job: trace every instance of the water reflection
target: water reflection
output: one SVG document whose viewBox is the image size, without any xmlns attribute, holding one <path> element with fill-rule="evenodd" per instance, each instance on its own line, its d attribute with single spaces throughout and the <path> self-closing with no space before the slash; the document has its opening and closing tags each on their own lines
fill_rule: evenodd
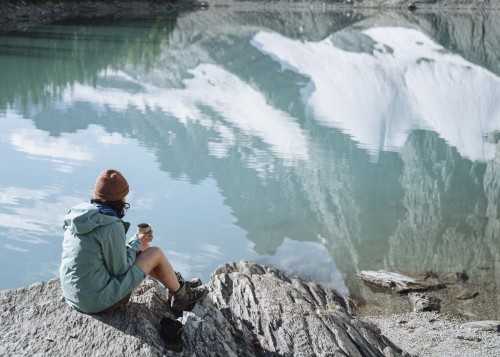
<svg viewBox="0 0 500 357">
<path fill-rule="evenodd" d="M 283 67 L 301 74 L 311 79 L 303 99 L 312 110 L 314 115 L 322 124 L 339 128 L 351 136 L 375 156 L 381 151 L 400 149 L 405 144 L 408 133 L 413 130 L 428 129 L 438 132 L 446 141 L 459 150 L 462 155 L 474 160 L 492 159 L 495 151 L 494 145 L 483 142 L 483 136 L 498 129 L 500 125 L 500 79 L 492 73 L 470 63 L 459 56 L 450 53 L 423 34 L 411 29 L 388 27 L 378 27 L 361 32 L 341 31 L 320 42 L 307 42 L 288 39 L 276 33 L 258 33 L 252 40 L 256 47 L 281 63 Z"/>
<path fill-rule="evenodd" d="M 116 20 L 110 27 L 105 23 L 95 23 L 94 26 L 58 25 L 30 28 L 4 34 L 0 33 L 0 50 L 2 65 L 0 69 L 0 76 L 4 85 L 0 86 L 0 109 L 14 101 L 23 103 L 26 108 L 39 104 L 47 103 L 66 86 L 78 82 L 91 82 L 102 69 L 119 67 L 125 63 L 148 67 L 161 51 L 161 44 L 168 41 L 168 37 L 176 22 L 176 16 L 152 21 L 129 21 L 122 23 Z"/>
<path fill-rule="evenodd" d="M 353 275 L 363 269 L 395 268 L 469 272 L 470 277 L 493 282 L 499 257 L 497 134 L 500 129 L 500 83 L 489 45 L 482 48 L 484 63 L 476 56 L 468 57 L 464 45 L 459 52 L 449 51 L 456 44 L 442 42 L 435 25 L 459 23 L 447 17 L 437 24 L 434 17 L 372 15 L 295 13 L 285 27 L 258 13 L 220 11 L 189 14 L 179 18 L 172 32 L 152 31 L 157 35 L 152 43 L 140 41 L 150 33 L 146 29 L 134 39 L 154 55 L 146 62 L 136 61 L 136 46 L 128 52 L 112 51 L 110 61 L 92 67 L 89 76 L 69 76 L 60 81 L 41 76 L 30 88 L 3 88 L 2 102 L 9 108 L 0 119 L 2 152 L 11 164 L 1 174 L 0 240 L 13 256 L 37 254 L 32 266 L 53 267 L 60 257 L 60 217 L 71 205 L 90 195 L 92 182 L 103 167 L 117 167 L 125 173 L 132 186 L 129 220 L 137 222 L 147 217 L 155 227 L 155 242 L 167 251 L 175 266 L 188 276 L 201 274 L 205 278 L 219 263 L 246 258 L 276 265 L 288 272 L 321 281 L 340 290 L 364 295 Z M 100 29 L 48 27 L 44 31 L 59 33 L 65 43 L 71 33 L 87 33 L 96 43 L 88 48 L 99 48 L 108 40 L 97 35 Z M 4 273 L 0 281 L 6 287 L 22 285 L 35 277 L 14 279 Z M 122 25 L 116 47 L 125 48 L 127 26 Z M 34 73 L 15 70 L 27 84 Z M 44 105 L 26 93 L 40 93 L 43 87 Z M 0 57 L 10 68 L 14 53 Z M 6 42 L 18 44 L 19 38 L 6 37 Z M 75 40 L 72 49 L 87 48 Z M 27 42 L 41 46 L 32 35 Z M 488 30 L 499 33 L 492 21 Z"/>
<path fill-rule="evenodd" d="M 262 263 L 277 266 L 286 271 L 291 275 L 296 275 L 308 280 L 313 280 L 321 284 L 329 286 L 333 286 L 342 294 L 348 295 L 348 290 L 345 284 L 341 273 L 324 245 L 316 242 L 298 242 L 285 238 L 283 242 L 275 254 L 271 256 L 264 256 L 258 260 Z"/>
</svg>

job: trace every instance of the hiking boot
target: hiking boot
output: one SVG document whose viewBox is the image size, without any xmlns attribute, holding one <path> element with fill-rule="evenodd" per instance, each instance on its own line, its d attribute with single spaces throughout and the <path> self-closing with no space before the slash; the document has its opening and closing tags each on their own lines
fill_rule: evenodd
<svg viewBox="0 0 500 357">
<path fill-rule="evenodd" d="M 178 291 L 172 294 L 171 308 L 176 311 L 180 311 L 184 310 L 191 305 L 205 298 L 208 293 L 208 288 L 205 286 L 201 286 L 193 288 L 186 286 L 188 285 L 184 283 Z"/>
<path fill-rule="evenodd" d="M 201 279 L 197 278 L 196 278 L 186 281 L 179 272 L 175 272 L 176 276 L 178 281 L 181 286 L 185 284 L 189 288 L 194 288 L 198 287 L 202 285 L 202 283 Z"/>
</svg>

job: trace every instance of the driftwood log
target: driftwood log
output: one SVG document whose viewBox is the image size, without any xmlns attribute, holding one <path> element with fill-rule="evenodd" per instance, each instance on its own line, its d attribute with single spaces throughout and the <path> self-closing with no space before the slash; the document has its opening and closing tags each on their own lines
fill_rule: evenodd
<svg viewBox="0 0 500 357">
<path fill-rule="evenodd" d="M 438 298 L 427 295 L 422 293 L 416 292 L 408 293 L 408 297 L 412 305 L 414 312 L 427 311 L 440 311 L 440 301 Z"/>
<path fill-rule="evenodd" d="M 441 288 L 444 285 L 430 273 L 424 272 L 407 272 L 403 273 L 381 270 L 379 271 L 361 271 L 359 276 L 363 281 L 392 290 L 398 293 L 406 293 L 412 291 L 418 291 Z"/>
</svg>

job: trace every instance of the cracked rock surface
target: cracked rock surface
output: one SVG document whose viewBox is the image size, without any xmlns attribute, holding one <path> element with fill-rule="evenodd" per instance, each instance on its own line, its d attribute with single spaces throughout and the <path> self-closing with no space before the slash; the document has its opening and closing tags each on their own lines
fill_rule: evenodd
<svg viewBox="0 0 500 357">
<path fill-rule="evenodd" d="M 61 296 L 59 280 L 55 279 L 18 289 L 0 292 L 0 355 L 90 355 L 175 356 L 179 355 L 202 356 L 212 355 L 229 356 L 303 355 L 376 356 L 406 356 L 407 354 L 382 335 L 375 325 L 362 321 L 351 314 L 352 302 L 331 289 L 296 278 L 290 279 L 277 270 L 266 266 L 243 261 L 222 265 L 212 275 L 209 285 L 211 292 L 203 302 L 197 304 L 187 318 L 182 335 L 183 352 L 174 352 L 168 349 L 159 334 L 161 318 L 165 316 L 172 318 L 176 317 L 168 308 L 168 292 L 155 280 L 147 279 L 140 285 L 127 305 L 107 314 L 87 315 L 75 311 L 68 307 Z"/>
</svg>

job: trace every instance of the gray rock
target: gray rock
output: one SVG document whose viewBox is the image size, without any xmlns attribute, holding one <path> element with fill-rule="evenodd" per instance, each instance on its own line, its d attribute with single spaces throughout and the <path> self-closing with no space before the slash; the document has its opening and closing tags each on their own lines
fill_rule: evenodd
<svg viewBox="0 0 500 357">
<path fill-rule="evenodd" d="M 167 307 L 168 293 L 156 280 L 147 279 L 141 284 L 126 306 L 107 314 L 87 315 L 75 311 L 68 307 L 61 296 L 59 280 L 55 279 L 19 289 L 0 292 L 1 309 L 0 314 L 0 355 L 81 355 L 83 350 L 88 355 L 175 356 L 179 355 L 200 356 L 212 355 L 229 356 L 279 355 L 287 356 L 298 355 L 401 356 L 408 355 L 382 335 L 376 327 L 351 315 L 352 302 L 334 291 L 314 283 L 307 283 L 297 278 L 290 279 L 277 270 L 269 267 L 243 261 L 237 264 L 225 264 L 214 272 L 209 283 L 211 293 L 189 313 L 185 313 L 186 320 L 182 337 L 183 352 L 178 353 L 168 350 L 159 333 L 160 321 L 164 316 L 176 318 Z"/>
<path fill-rule="evenodd" d="M 455 299 L 464 300 L 476 298 L 479 294 L 480 293 L 476 290 L 468 288 L 462 288 L 454 297 Z"/>
<path fill-rule="evenodd" d="M 476 329 L 486 331 L 495 331 L 500 332 L 500 321 L 489 320 L 486 320 L 482 321 L 477 321 L 469 322 L 462 324 L 462 327 L 472 329 Z"/>
<path fill-rule="evenodd" d="M 464 272 L 449 272 L 447 273 L 443 273 L 438 276 L 439 281 L 445 284 L 449 284 L 462 283 L 466 282 L 468 279 L 468 275 Z"/>
<path fill-rule="evenodd" d="M 59 356 L 82 355 L 82 350 L 88 355 L 121 355 L 154 356 L 164 354 L 164 349 L 158 331 L 161 317 L 170 313 L 165 309 L 168 293 L 152 280 L 146 280 L 136 292 L 128 305 L 111 313 L 99 315 L 86 315 L 71 309 L 64 301 L 61 295 L 59 279 L 53 279 L 15 290 L 0 291 L 1 310 L 0 315 L 0 356 L 23 355 L 44 355 Z"/>
</svg>

